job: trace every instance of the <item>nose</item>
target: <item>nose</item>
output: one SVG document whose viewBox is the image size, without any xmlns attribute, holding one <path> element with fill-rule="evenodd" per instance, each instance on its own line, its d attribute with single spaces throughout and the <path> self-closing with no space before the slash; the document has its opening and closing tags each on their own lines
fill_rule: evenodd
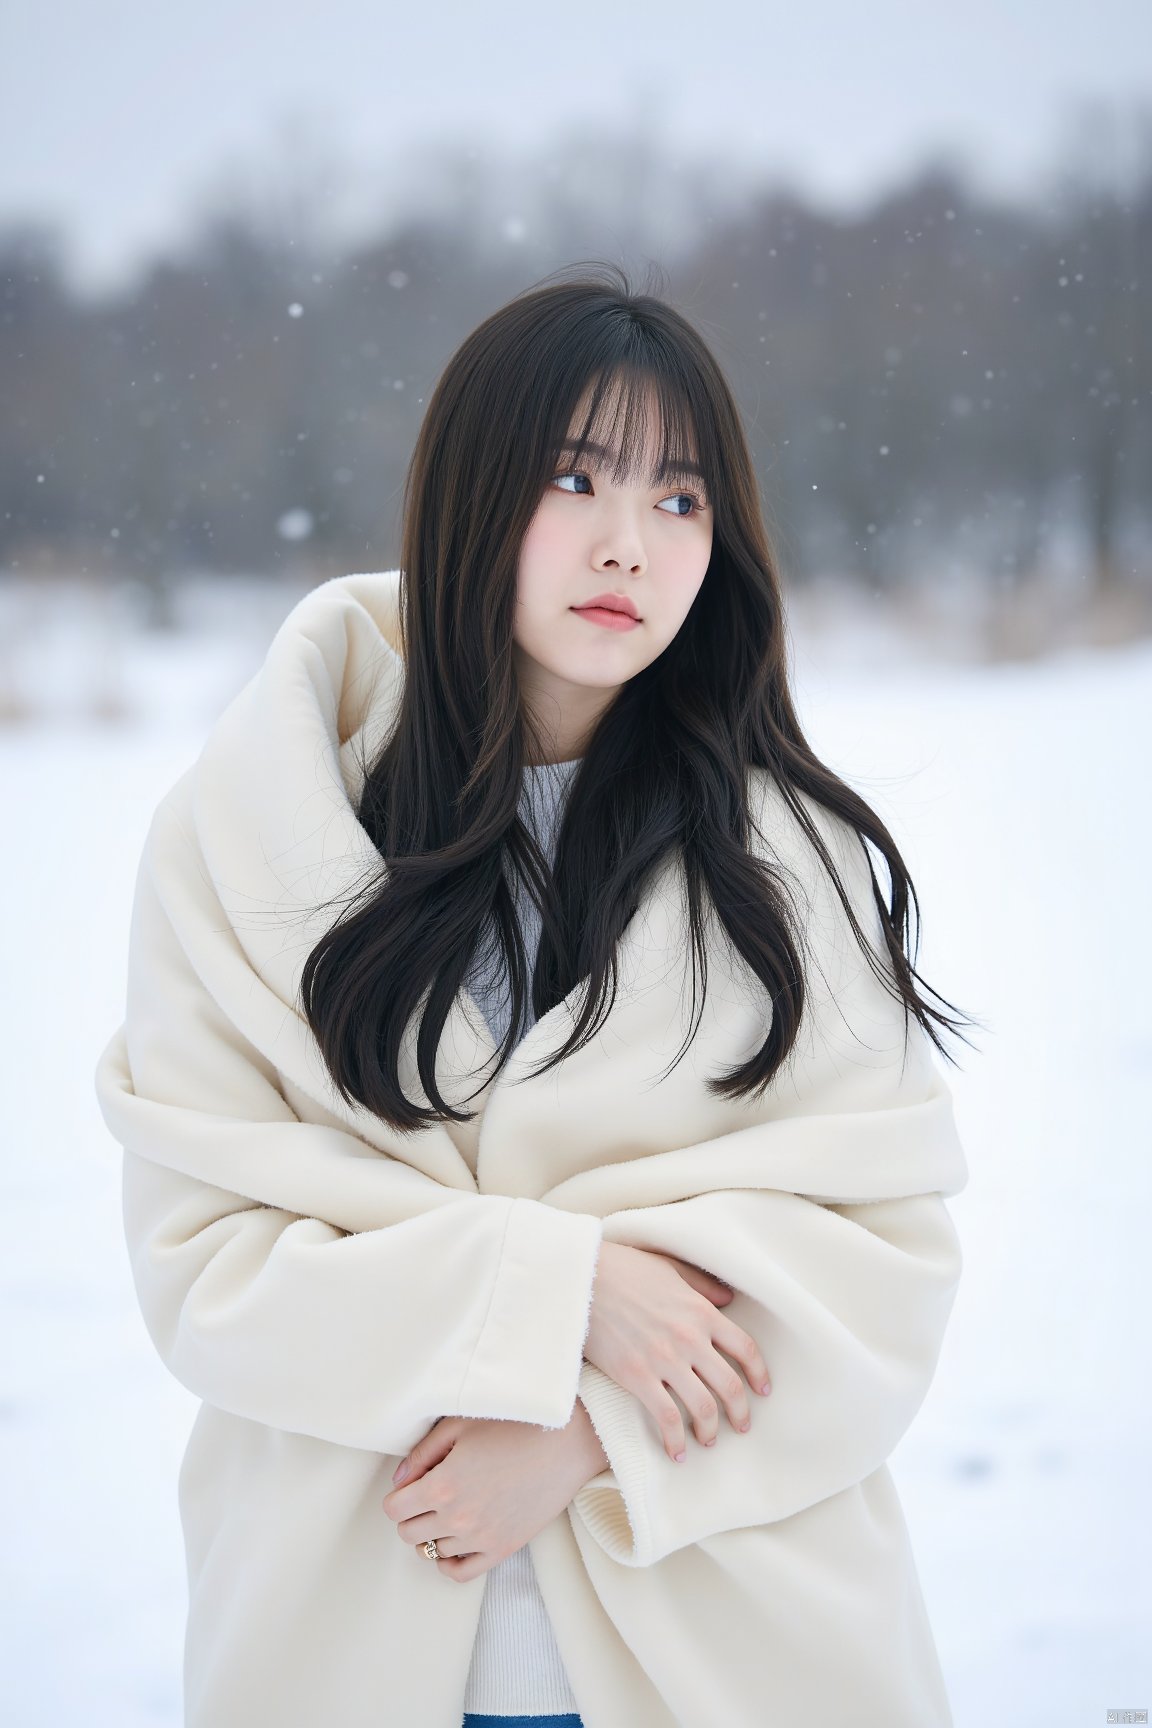
<svg viewBox="0 0 1152 1728">
<path fill-rule="evenodd" d="M 635 525 L 618 522 L 603 538 L 594 560 L 597 568 L 626 570 L 634 574 L 643 572 L 648 564 L 640 532 Z"/>
</svg>

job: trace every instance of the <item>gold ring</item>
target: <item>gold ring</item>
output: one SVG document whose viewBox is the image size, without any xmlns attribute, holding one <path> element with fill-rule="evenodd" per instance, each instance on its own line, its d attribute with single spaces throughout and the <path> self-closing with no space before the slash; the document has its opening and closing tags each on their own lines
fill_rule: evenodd
<svg viewBox="0 0 1152 1728">
<path fill-rule="evenodd" d="M 438 1552 L 436 1538 L 425 1542 L 421 1545 L 426 1556 L 437 1561 L 441 1557 Z"/>
</svg>

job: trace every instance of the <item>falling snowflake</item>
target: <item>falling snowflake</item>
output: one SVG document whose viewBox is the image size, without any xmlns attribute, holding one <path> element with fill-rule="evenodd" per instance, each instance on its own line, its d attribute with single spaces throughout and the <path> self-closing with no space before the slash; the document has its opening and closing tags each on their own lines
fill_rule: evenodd
<svg viewBox="0 0 1152 1728">
<path fill-rule="evenodd" d="M 314 527 L 314 518 L 311 512 L 303 508 L 293 508 L 283 513 L 277 520 L 276 531 L 283 540 L 300 541 L 309 537 Z"/>
</svg>

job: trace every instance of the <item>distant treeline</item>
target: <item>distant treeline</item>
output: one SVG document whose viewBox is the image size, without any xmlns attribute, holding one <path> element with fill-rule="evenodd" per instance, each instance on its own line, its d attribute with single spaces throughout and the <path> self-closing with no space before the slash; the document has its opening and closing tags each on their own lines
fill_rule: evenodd
<svg viewBox="0 0 1152 1728">
<path fill-rule="evenodd" d="M 702 329 L 724 364 L 745 412 L 769 520 L 789 582 L 827 573 L 885 589 L 974 578 L 1003 587 L 1060 577 L 1096 589 L 1152 583 L 1152 161 L 1123 191 L 1071 183 L 1060 198 L 1023 210 L 978 197 L 955 170 L 929 167 L 852 219 L 829 215 L 775 188 L 720 210 L 684 199 L 685 234 L 674 260 L 661 259 L 670 296 Z M 68 286 L 57 235 L 29 223 L 0 232 L 0 571 L 108 573 L 163 586 L 191 569 L 333 573 L 395 564 L 402 478 L 422 412 L 441 365 L 466 332 L 521 287 L 566 263 L 613 256 L 639 275 L 651 254 L 621 252 L 614 238 L 627 231 L 627 178 L 603 232 L 552 202 L 545 240 L 483 243 L 451 211 L 430 209 L 368 242 L 323 253 L 232 213 L 207 219 L 182 258 L 157 260 L 116 298 L 86 299 Z"/>
</svg>

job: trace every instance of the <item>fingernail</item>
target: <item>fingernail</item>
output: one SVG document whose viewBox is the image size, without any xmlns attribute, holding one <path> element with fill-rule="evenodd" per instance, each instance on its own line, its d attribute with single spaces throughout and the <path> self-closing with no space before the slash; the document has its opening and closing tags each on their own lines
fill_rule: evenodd
<svg viewBox="0 0 1152 1728">
<path fill-rule="evenodd" d="M 399 1482 L 403 1480 L 408 1473 L 409 1467 L 407 1460 L 403 1460 L 394 1473 L 393 1478 L 394 1482 Z"/>
<path fill-rule="evenodd" d="M 761 1395 L 768 1395 L 771 1391 L 771 1382 L 766 1382 L 759 1388 Z"/>
<path fill-rule="evenodd" d="M 675 1461 L 682 1462 L 686 1460 L 686 1450 L 675 1454 Z"/>
</svg>

